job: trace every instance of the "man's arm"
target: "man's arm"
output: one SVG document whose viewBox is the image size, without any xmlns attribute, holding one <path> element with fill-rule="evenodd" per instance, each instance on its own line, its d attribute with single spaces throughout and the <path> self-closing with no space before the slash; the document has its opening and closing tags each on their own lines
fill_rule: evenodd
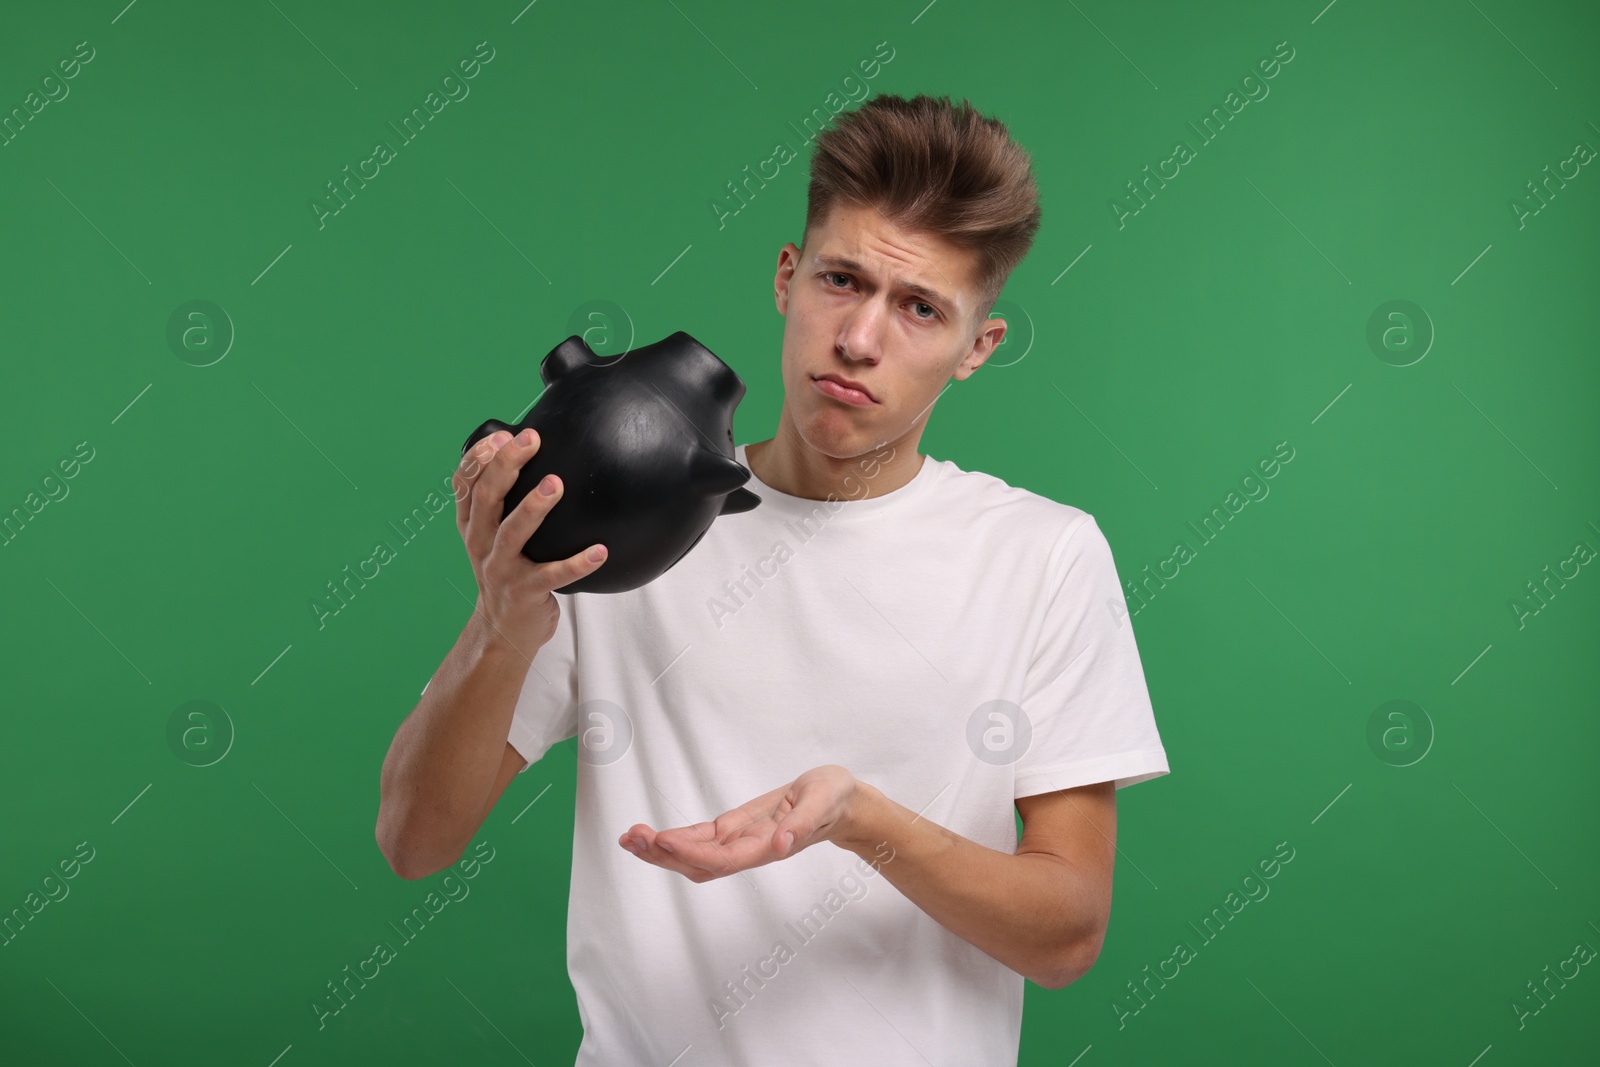
<svg viewBox="0 0 1600 1067">
<path fill-rule="evenodd" d="M 398 728 L 380 772 L 380 807 L 374 834 L 381 851 L 399 877 L 416 880 L 430 875 L 457 861 L 516 771 L 524 764 L 506 742 L 516 701 L 532 659 L 493 631 L 477 608 L 413 711 Z"/>
<path fill-rule="evenodd" d="M 501 430 L 466 452 L 452 479 L 457 505 L 457 522 L 480 592 L 472 614 L 417 705 L 397 731 L 380 771 L 380 807 L 374 836 L 394 872 L 407 879 L 423 878 L 456 861 L 509 781 L 514 758 L 507 741 L 520 692 L 537 651 L 553 637 L 560 620 L 560 607 L 553 592 L 593 572 L 605 561 L 602 545 L 559 561 L 533 563 L 520 551 L 565 491 L 558 476 L 550 474 L 501 521 L 506 493 L 541 443 L 530 428 L 515 437 Z"/>
<path fill-rule="evenodd" d="M 944 927 L 1046 989 L 1059 989 L 1084 976 L 1098 957 L 1109 921 L 1115 853 L 1116 807 L 1114 783 L 1109 781 L 1016 799 L 1024 830 L 1015 855 L 990 849 L 918 816 L 859 779 L 839 828 L 829 835 L 833 842 L 873 864 L 904 895 Z M 885 841 L 893 850 L 892 859 L 883 862 L 879 847 Z"/>
</svg>

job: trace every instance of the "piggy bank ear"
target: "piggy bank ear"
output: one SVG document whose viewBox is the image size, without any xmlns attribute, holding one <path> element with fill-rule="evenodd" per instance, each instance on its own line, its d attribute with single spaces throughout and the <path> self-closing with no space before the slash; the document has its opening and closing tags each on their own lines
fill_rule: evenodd
<svg viewBox="0 0 1600 1067">
<path fill-rule="evenodd" d="M 547 386 L 562 377 L 570 374 L 583 367 L 599 364 L 603 361 L 587 344 L 580 335 L 572 335 L 547 354 L 541 364 L 541 377 Z"/>
<path fill-rule="evenodd" d="M 761 503 L 761 498 L 747 489 L 739 488 L 730 493 L 725 499 L 724 504 L 719 513 L 721 515 L 729 515 L 745 512 L 753 509 Z"/>
<path fill-rule="evenodd" d="M 726 495 L 718 515 L 729 515 L 751 510 L 761 503 L 759 496 L 741 487 L 751 477 L 751 472 L 732 459 L 706 449 L 700 449 L 691 460 L 690 480 L 696 491 L 703 496 Z"/>
<path fill-rule="evenodd" d="M 690 464 L 689 480 L 695 491 L 706 497 L 728 494 L 742 486 L 750 478 L 750 472 L 734 460 L 708 449 L 700 449 L 694 453 Z"/>
</svg>

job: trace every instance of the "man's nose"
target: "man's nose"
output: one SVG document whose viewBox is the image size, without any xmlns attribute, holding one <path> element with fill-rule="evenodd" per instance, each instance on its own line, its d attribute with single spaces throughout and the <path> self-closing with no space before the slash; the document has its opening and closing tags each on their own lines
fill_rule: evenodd
<svg viewBox="0 0 1600 1067">
<path fill-rule="evenodd" d="M 855 361 L 865 360 L 876 361 L 880 350 L 879 336 L 884 322 L 882 309 L 870 304 L 865 304 L 855 310 L 842 326 L 836 344 L 840 351 L 848 359 Z"/>
</svg>

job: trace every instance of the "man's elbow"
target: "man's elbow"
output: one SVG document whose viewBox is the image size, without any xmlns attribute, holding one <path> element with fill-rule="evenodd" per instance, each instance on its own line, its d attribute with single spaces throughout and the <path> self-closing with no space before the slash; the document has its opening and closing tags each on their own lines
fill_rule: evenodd
<svg viewBox="0 0 1600 1067">
<path fill-rule="evenodd" d="M 1047 973 L 1032 980 L 1045 989 L 1058 990 L 1072 984 L 1088 973 L 1098 959 L 1103 942 L 1103 930 L 1093 936 L 1080 939 L 1059 954 L 1056 966 Z"/>
<path fill-rule="evenodd" d="M 398 877 L 410 881 L 419 880 L 426 877 L 432 872 L 424 867 L 417 865 L 402 853 L 385 851 L 384 855 L 392 870 Z"/>
<path fill-rule="evenodd" d="M 408 857 L 387 838 L 381 820 L 375 833 L 375 837 L 379 850 L 394 873 L 403 879 L 414 880 L 415 874 Z"/>
<path fill-rule="evenodd" d="M 380 848 L 394 873 L 400 878 L 410 881 L 416 881 L 426 878 L 451 865 L 453 861 L 433 862 L 415 857 L 403 851 L 392 850 L 384 850 Z"/>
<path fill-rule="evenodd" d="M 403 836 L 388 826 L 380 816 L 375 832 L 375 839 L 379 849 L 394 873 L 402 879 L 413 881 L 426 878 L 454 862 L 448 859 L 441 863 L 434 858 L 419 855 L 415 848 L 407 847 Z"/>
</svg>

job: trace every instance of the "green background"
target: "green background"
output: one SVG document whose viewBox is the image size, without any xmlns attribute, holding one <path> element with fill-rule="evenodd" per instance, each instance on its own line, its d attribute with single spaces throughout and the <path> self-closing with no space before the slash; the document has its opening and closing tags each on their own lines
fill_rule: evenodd
<svg viewBox="0 0 1600 1067">
<path fill-rule="evenodd" d="M 311 602 L 448 479 L 465 435 L 486 417 L 518 418 L 538 394 L 537 361 L 580 320 L 608 344 L 689 330 L 745 378 L 736 440 L 771 437 L 782 398 L 771 278 L 780 246 L 801 236 L 808 151 L 794 127 L 888 41 L 871 92 L 950 94 L 1004 120 L 1036 161 L 1044 227 L 1001 298 L 1014 331 L 990 365 L 940 399 L 920 450 L 1090 511 L 1131 580 L 1188 541 L 1197 554 L 1133 619 L 1172 774 L 1121 793 L 1114 916 L 1099 964 L 1065 990 L 1027 989 L 1022 1064 L 1544 1064 L 1590 1062 L 1600 1031 L 1600 975 L 1589 965 L 1521 1022 L 1513 1005 L 1582 943 L 1600 948 L 1594 565 L 1535 602 L 1525 587 L 1600 538 L 1595 405 L 1600 178 L 1591 162 L 1520 225 L 1511 201 L 1600 135 L 1594 8 L 1563 3 L 1023 4 L 487 3 L 107 2 L 9 9 L 0 39 L 0 115 L 23 102 L 82 40 L 95 57 L 0 150 L 3 389 L 0 513 L 61 492 L 0 546 L 5 642 L 0 914 L 11 914 L 84 841 L 95 856 L 0 952 L 0 1061 L 73 1064 L 570 1063 L 582 1035 L 563 957 L 576 753 L 570 740 L 517 780 L 479 833 L 494 861 L 322 1031 L 309 1005 L 444 877 L 409 883 L 392 874 L 374 842 L 379 767 L 393 734 L 470 614 L 474 579 L 447 511 L 320 628 Z M 310 204 L 484 40 L 495 58 L 341 210 L 320 225 Z M 1189 130 L 1284 40 L 1296 55 L 1209 145 Z M 1210 544 L 1190 530 L 1284 440 L 1295 456 Z M 1193 930 L 1281 841 L 1296 855 L 1213 942 Z M 1197 156 L 1120 228 L 1110 201 L 1182 139 Z M 782 141 L 802 154 L 719 226 L 713 203 Z M 1128 987 L 1183 940 L 1198 953 L 1136 1016 Z M 1422 308 L 1389 349 L 1368 345 L 1368 319 L 1392 299 Z M 168 324 L 193 299 L 223 310 L 176 346 Z M 218 709 L 174 741 L 168 728 L 190 700 Z M 1371 727 L 1395 699 L 1420 708 L 1386 734 Z M 68 480 L 46 481 L 83 441 L 94 456 Z"/>
</svg>

